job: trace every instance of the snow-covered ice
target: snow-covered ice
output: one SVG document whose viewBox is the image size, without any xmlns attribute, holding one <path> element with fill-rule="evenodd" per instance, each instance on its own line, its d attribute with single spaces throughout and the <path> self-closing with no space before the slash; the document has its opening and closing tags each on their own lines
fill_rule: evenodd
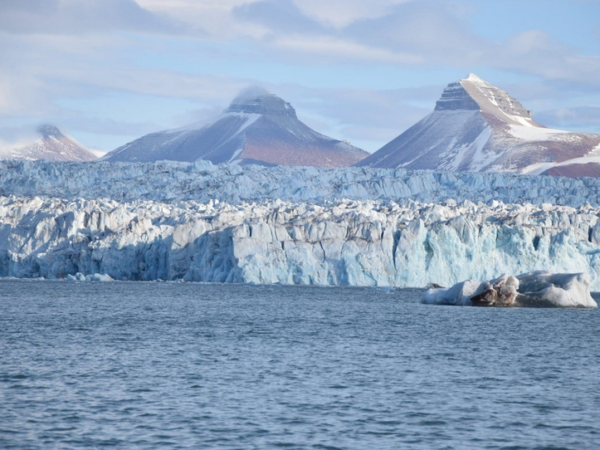
<svg viewBox="0 0 600 450">
<path fill-rule="evenodd" d="M 467 279 L 490 279 L 501 273 L 524 273 L 536 270 L 590 273 L 594 290 L 600 289 L 600 180 L 473 173 L 415 172 L 398 169 L 321 169 L 301 167 L 215 166 L 207 162 L 185 163 L 62 163 L 1 161 L 0 180 L 0 276 L 62 278 L 79 273 L 84 275 L 105 274 L 117 280 L 174 280 L 261 283 L 417 287 L 433 283 L 449 286 Z"/>
<path fill-rule="evenodd" d="M 514 277 L 506 275 L 494 280 L 482 282 L 471 280 L 460 282 L 449 288 L 428 289 L 422 296 L 422 303 L 428 304 L 470 306 L 535 307 L 558 308 L 597 308 L 597 304 L 591 296 L 590 292 L 591 282 L 589 275 L 582 273 L 552 273 L 545 271 L 535 271 Z"/>
<path fill-rule="evenodd" d="M 85 275 L 79 272 L 74 275 L 67 275 L 66 279 L 70 281 L 86 281 L 105 282 L 114 281 L 113 278 L 106 274 L 95 274 Z"/>
<path fill-rule="evenodd" d="M 239 167 L 235 165 L 214 166 L 209 163 L 109 164 L 53 164 L 38 162 L 3 163 L 0 196 L 0 276 L 62 278 L 77 274 L 106 274 L 117 280 L 174 280 L 261 283 L 418 287 L 433 283 L 449 286 L 464 279 L 491 279 L 499 273 L 522 273 L 543 269 L 555 272 L 587 272 L 592 276 L 594 289 L 600 289 L 600 233 L 597 179 L 585 180 L 491 174 L 412 172 L 395 169 L 340 169 Z"/>
<path fill-rule="evenodd" d="M 240 166 L 235 164 L 214 165 L 207 161 L 193 163 L 171 162 L 145 163 L 54 163 L 39 161 L 0 161 L 0 195 L 15 195 L 25 197 L 41 196 L 68 199 L 86 198 L 93 199 L 101 198 L 122 201 L 152 200 L 167 202 L 190 200 L 206 203 L 216 199 L 233 204 L 279 199 L 285 201 L 319 203 L 324 201 L 348 199 L 359 200 L 392 200 L 400 203 L 412 200 L 429 203 L 439 203 L 449 199 L 461 202 L 465 200 L 488 203 L 495 200 L 507 203 L 523 203 L 565 205 L 576 207 L 588 204 L 600 206 L 600 179 L 527 176 L 498 173 L 412 171 L 403 169 L 284 167 Z"/>
</svg>

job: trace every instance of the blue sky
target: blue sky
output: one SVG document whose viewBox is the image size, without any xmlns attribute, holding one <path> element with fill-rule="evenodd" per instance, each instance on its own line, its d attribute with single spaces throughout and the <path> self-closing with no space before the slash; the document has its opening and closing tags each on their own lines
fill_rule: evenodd
<svg viewBox="0 0 600 450">
<path fill-rule="evenodd" d="M 210 118 L 228 105 L 237 92 L 249 85 L 262 85 L 293 104 L 302 120 L 322 133 L 346 140 L 373 152 L 430 112 L 445 85 L 472 72 L 509 92 L 534 111 L 538 121 L 550 127 L 600 133 L 600 0 L 63 0 L 1 0 L 0 5 L 0 142 L 24 140 L 35 124 L 50 122 L 91 148 L 111 150 L 146 133 Z"/>
</svg>

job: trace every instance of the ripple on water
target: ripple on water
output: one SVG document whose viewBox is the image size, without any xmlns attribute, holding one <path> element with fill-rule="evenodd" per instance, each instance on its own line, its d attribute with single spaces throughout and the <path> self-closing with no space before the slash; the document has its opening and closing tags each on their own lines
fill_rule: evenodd
<svg viewBox="0 0 600 450">
<path fill-rule="evenodd" d="M 205 448 L 226 449 L 253 448 L 328 449 L 594 449 L 600 440 L 600 396 L 596 395 L 596 374 L 600 372 L 599 311 L 524 310 L 498 311 L 435 307 L 418 304 L 419 290 L 382 291 L 377 289 L 187 284 L 122 283 L 77 283 L 0 281 L 0 448 Z"/>
</svg>

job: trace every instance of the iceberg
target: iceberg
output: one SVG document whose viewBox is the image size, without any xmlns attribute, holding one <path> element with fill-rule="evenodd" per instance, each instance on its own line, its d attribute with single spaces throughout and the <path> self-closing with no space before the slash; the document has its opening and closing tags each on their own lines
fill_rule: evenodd
<svg viewBox="0 0 600 450">
<path fill-rule="evenodd" d="M 586 273 L 564 274 L 555 274 L 544 271 L 535 271 L 520 275 L 516 277 L 504 275 L 494 280 L 481 282 L 469 280 L 458 283 L 448 289 L 440 288 L 429 289 L 423 294 L 421 302 L 425 304 L 468 306 L 501 307 L 561 308 L 597 308 L 597 304 L 590 294 L 591 279 Z"/>
<path fill-rule="evenodd" d="M 591 296 L 590 292 L 591 280 L 589 275 L 583 273 L 573 274 L 554 274 L 547 272 L 534 272 L 519 276 L 520 287 L 515 306 L 530 307 L 597 308 L 597 304 Z"/>
</svg>

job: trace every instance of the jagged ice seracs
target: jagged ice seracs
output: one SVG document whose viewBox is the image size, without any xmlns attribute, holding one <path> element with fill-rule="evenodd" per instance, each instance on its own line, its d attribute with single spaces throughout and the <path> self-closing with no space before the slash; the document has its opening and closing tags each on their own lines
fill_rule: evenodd
<svg viewBox="0 0 600 450">
<path fill-rule="evenodd" d="M 519 274 L 537 270 L 590 273 L 593 289 L 600 288 L 599 180 L 473 173 L 414 172 L 397 169 L 329 169 L 225 165 L 215 166 L 207 162 L 147 164 L 15 162 L 1 162 L 0 199 L 0 276 L 62 278 L 69 276 L 102 274 L 118 280 L 176 280 L 219 282 L 421 287 L 431 282 L 446 286 L 468 279 L 489 280 L 503 273 Z"/>
</svg>

